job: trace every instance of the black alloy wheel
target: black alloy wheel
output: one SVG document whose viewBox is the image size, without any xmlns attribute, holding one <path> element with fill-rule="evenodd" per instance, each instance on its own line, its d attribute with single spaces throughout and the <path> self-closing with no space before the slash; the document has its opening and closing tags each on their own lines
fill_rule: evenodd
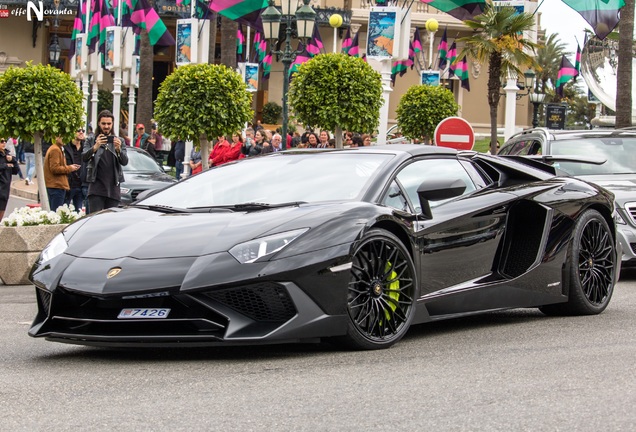
<svg viewBox="0 0 636 432">
<path fill-rule="evenodd" d="M 400 240 L 390 232 L 379 229 L 373 229 L 368 232 L 360 242 L 353 255 L 353 262 L 347 296 L 347 307 L 349 319 L 348 335 L 344 338 L 348 346 L 358 349 L 375 349 L 388 348 L 402 338 L 410 326 L 415 310 L 415 302 L 417 290 L 417 279 L 412 258 Z"/>
<path fill-rule="evenodd" d="M 617 256 L 617 252 L 615 248 L 615 240 L 605 219 L 596 210 L 586 210 L 578 220 L 574 230 L 574 237 L 570 247 L 569 260 L 569 297 L 567 303 L 545 306 L 540 309 L 547 314 L 589 315 L 601 313 L 608 305 L 612 295 L 615 283 L 615 271 Z"/>
</svg>

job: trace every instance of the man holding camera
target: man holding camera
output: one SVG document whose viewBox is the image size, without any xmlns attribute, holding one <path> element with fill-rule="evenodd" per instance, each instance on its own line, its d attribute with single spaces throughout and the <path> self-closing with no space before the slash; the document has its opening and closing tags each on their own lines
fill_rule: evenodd
<svg viewBox="0 0 636 432">
<path fill-rule="evenodd" d="M 89 185 L 88 190 L 88 206 L 90 214 L 96 212 L 119 205 L 121 200 L 120 191 L 120 184 L 124 179 L 122 167 L 128 164 L 128 158 L 125 145 L 123 145 L 124 140 L 114 135 L 113 130 L 114 116 L 109 110 L 99 112 L 94 138 L 88 138 L 85 142 L 82 158 L 87 164 L 86 180 Z"/>
</svg>

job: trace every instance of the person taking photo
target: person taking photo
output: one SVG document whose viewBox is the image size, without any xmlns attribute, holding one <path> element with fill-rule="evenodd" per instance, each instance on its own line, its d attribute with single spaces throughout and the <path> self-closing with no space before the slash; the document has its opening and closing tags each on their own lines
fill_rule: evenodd
<svg viewBox="0 0 636 432">
<path fill-rule="evenodd" d="M 88 206 L 91 213 L 118 206 L 121 200 L 120 189 L 120 183 L 124 181 L 122 166 L 128 165 L 128 158 L 123 139 L 114 135 L 113 130 L 114 116 L 109 110 L 99 112 L 94 138 L 89 138 L 85 141 L 82 158 L 87 164 L 86 180 L 89 185 L 88 190 Z"/>
</svg>

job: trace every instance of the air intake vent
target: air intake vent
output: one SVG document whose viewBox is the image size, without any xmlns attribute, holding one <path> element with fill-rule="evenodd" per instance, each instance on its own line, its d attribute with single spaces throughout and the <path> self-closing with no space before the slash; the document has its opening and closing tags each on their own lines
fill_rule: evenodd
<svg viewBox="0 0 636 432">
<path fill-rule="evenodd" d="M 48 314 L 49 310 L 50 310 L 52 294 L 48 291 L 47 291 L 40 289 L 36 289 L 37 295 L 38 300 L 41 306 L 41 310 L 47 314 Z"/>
<path fill-rule="evenodd" d="M 286 289 L 280 285 L 273 283 L 262 283 L 253 285 L 210 291 L 205 293 L 206 296 L 227 306 L 256 321 L 265 322 L 285 322 L 291 318 L 296 314 L 296 310 L 292 301 Z"/>
</svg>

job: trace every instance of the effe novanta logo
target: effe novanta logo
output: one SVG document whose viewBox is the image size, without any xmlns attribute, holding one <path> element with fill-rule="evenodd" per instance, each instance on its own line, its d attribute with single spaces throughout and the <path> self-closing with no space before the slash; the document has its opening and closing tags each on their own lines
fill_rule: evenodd
<svg viewBox="0 0 636 432">
<path fill-rule="evenodd" d="M 71 15 L 75 13 L 72 10 L 67 8 L 61 9 L 44 9 L 43 1 L 40 0 L 36 2 L 32 0 L 28 0 L 26 8 L 16 8 L 10 11 L 8 9 L 6 5 L 0 4 L 0 18 L 7 18 L 11 15 L 20 17 L 26 15 L 27 21 L 32 21 L 34 17 L 39 21 L 44 21 L 45 16 L 60 15 Z M 57 3 L 59 6 L 59 0 Z"/>
</svg>

